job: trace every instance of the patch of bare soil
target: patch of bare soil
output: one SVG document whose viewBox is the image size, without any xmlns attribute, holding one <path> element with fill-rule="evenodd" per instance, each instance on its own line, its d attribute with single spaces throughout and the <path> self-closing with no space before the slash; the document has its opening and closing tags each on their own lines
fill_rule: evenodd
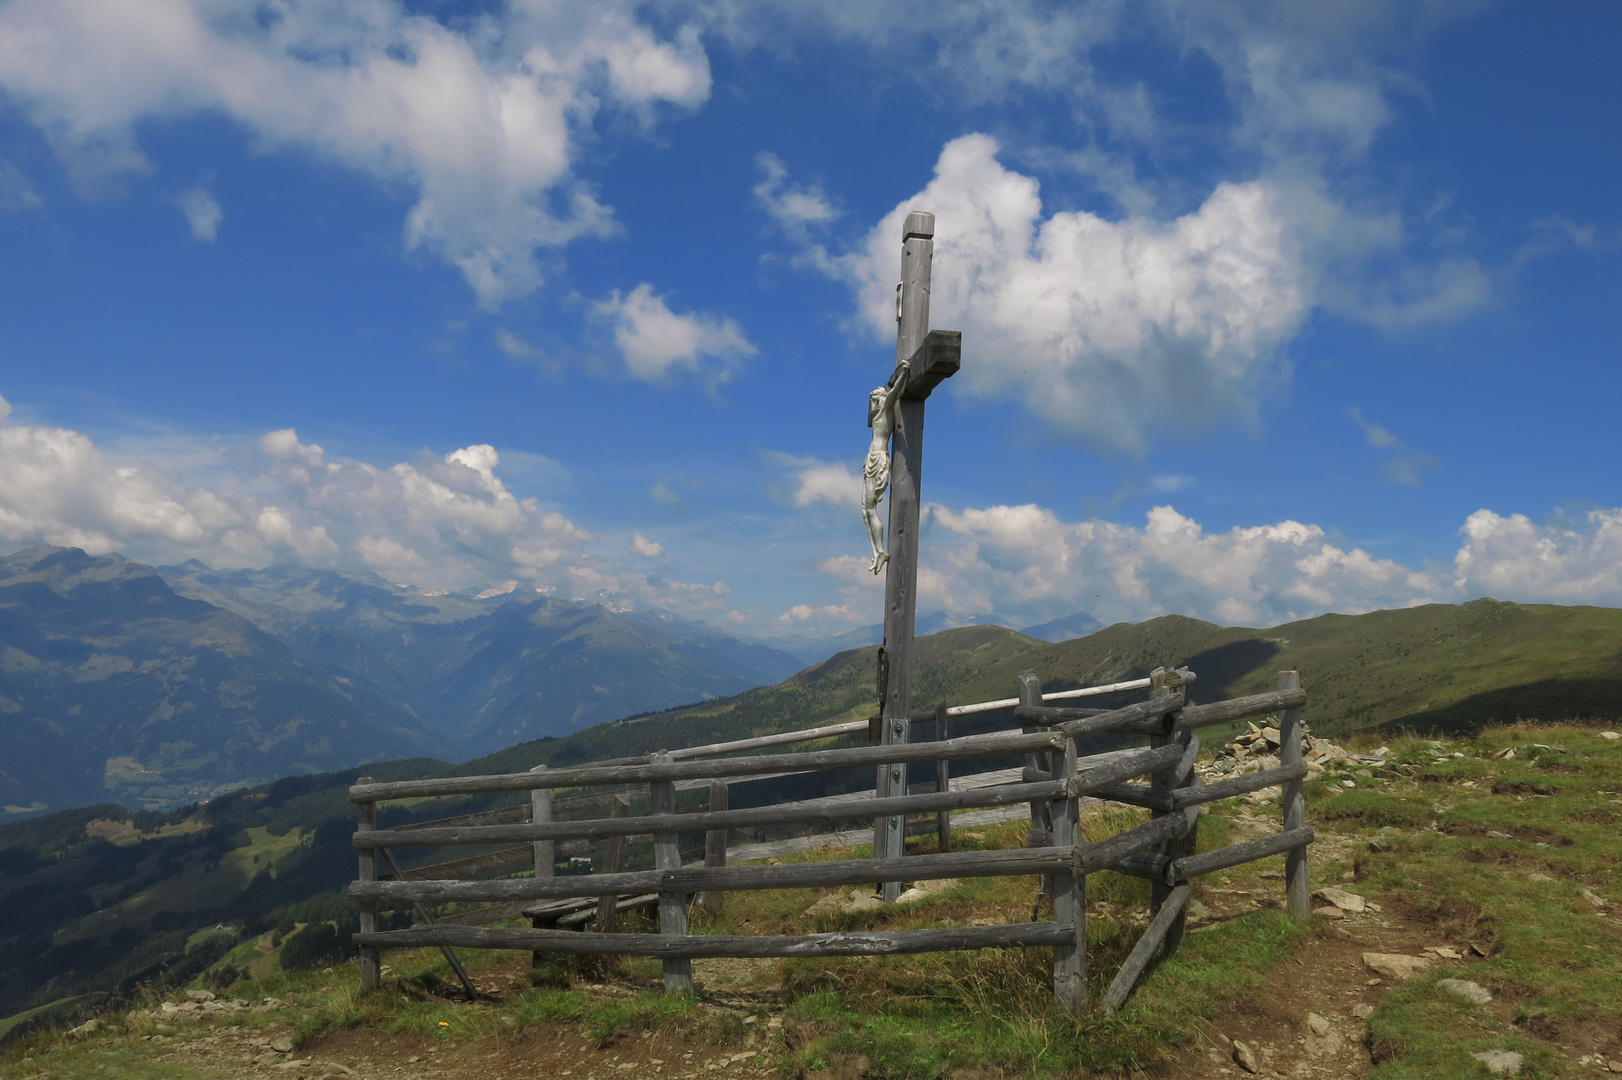
<svg viewBox="0 0 1622 1080">
<path fill-rule="evenodd" d="M 1425 949 L 1443 946 L 1467 955 L 1469 943 L 1448 943 L 1431 924 L 1398 912 L 1372 911 L 1346 915 L 1323 928 L 1293 959 L 1268 973 L 1265 992 L 1236 1002 L 1212 1021 L 1199 1036 L 1150 1073 L 1165 1080 L 1201 1080 L 1215 1076 L 1248 1076 L 1251 1071 L 1238 1064 L 1235 1041 L 1250 1048 L 1258 1076 L 1353 1078 L 1366 1076 L 1373 1067 L 1364 1020 L 1391 982 L 1367 969 L 1362 958 L 1365 952 L 1426 956 Z"/>
</svg>

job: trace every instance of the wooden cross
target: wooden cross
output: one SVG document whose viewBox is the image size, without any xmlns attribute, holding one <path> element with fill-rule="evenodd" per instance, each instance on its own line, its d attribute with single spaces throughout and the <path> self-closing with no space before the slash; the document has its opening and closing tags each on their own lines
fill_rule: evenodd
<svg viewBox="0 0 1622 1080">
<path fill-rule="evenodd" d="M 916 602 L 921 467 L 925 401 L 936 386 L 960 370 L 961 333 L 928 330 L 934 215 L 916 210 L 907 216 L 904 227 L 901 279 L 898 285 L 896 371 L 891 380 L 905 378 L 891 449 L 884 638 L 879 661 L 881 743 L 893 744 L 909 742 Z M 893 816 L 875 821 L 874 857 L 897 857 L 904 854 L 905 817 Z M 907 794 L 907 766 L 899 764 L 878 768 L 877 797 Z M 883 899 L 893 902 L 901 891 L 898 881 L 882 885 Z M 901 361 L 910 360 L 910 372 L 902 370 Z"/>
</svg>

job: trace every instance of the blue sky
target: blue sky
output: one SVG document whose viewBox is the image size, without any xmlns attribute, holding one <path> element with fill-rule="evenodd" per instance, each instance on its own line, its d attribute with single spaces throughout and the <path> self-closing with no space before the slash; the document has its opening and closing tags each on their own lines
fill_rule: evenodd
<svg viewBox="0 0 1622 1080">
<path fill-rule="evenodd" d="M 156 562 L 341 565 L 427 588 L 515 587 L 633 607 L 659 606 L 755 636 L 836 633 L 880 618 L 855 499 L 868 390 L 889 373 L 900 218 L 911 208 L 938 214 L 933 325 L 964 331 L 964 369 L 929 405 L 921 611 L 956 623 L 993 616 L 1018 627 L 1085 609 L 1107 622 L 1174 612 L 1257 626 L 1315 614 L 1479 597 L 1622 604 L 1622 489 L 1611 422 L 1617 375 L 1622 85 L 1610 57 L 1622 11 L 1608 4 L 1373 3 L 785 3 L 720 0 L 639 4 L 11 0 L 0 4 L 0 316 L 0 543 L 69 543 Z"/>
</svg>

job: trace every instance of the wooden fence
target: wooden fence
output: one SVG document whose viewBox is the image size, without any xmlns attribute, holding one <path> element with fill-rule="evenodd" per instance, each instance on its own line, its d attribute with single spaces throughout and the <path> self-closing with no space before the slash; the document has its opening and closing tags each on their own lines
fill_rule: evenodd
<svg viewBox="0 0 1622 1080">
<path fill-rule="evenodd" d="M 692 958 L 875 955 L 1018 946 L 1052 947 L 1055 996 L 1075 1012 L 1086 1006 L 1085 893 L 1087 875 L 1106 869 L 1151 879 L 1154 917 L 1100 1002 L 1106 1011 L 1120 1006 L 1160 946 L 1178 947 L 1192 878 L 1283 852 L 1288 911 L 1303 919 L 1310 913 L 1306 850 L 1313 834 L 1305 824 L 1299 711 L 1306 699 L 1295 672 L 1280 672 L 1279 691 L 1198 706 L 1185 697 L 1195 673 L 1160 669 L 1147 679 L 1042 695 L 1035 675 L 1022 676 L 1016 698 L 934 710 L 912 720 L 936 723 L 935 741 L 773 753 L 749 753 L 861 731 L 866 723 L 844 724 L 570 767 L 509 774 L 376 783 L 364 778 L 349 791 L 358 808 L 359 879 L 349 889 L 362 914 L 359 934 L 363 987 L 378 986 L 382 949 L 439 946 L 473 993 L 451 950 L 460 947 L 514 949 L 541 953 L 643 955 L 663 958 L 666 991 L 690 993 Z M 727 891 L 836 886 L 1008 875 L 1038 875 L 1052 899 L 1052 919 L 1005 925 L 771 936 L 689 934 L 688 903 L 698 896 L 714 909 Z M 884 819 L 933 814 L 940 849 L 932 854 L 774 865 L 726 866 L 728 830 Z M 933 761 L 941 765 L 933 789 L 880 798 L 873 792 L 729 810 L 728 784 L 807 773 Z M 1193 765 L 1200 748 L 1195 729 L 1273 713 L 1280 714 L 1280 766 L 1204 785 Z M 1200 804 L 1278 785 L 1283 786 L 1283 831 L 1202 854 L 1193 853 Z M 954 811 L 1023 805 L 1030 809 L 1030 842 L 1021 850 L 952 852 L 948 816 Z M 391 800 L 529 791 L 530 805 L 390 828 L 377 828 L 377 804 Z M 1078 802 L 1085 797 L 1150 808 L 1150 820 L 1095 843 L 1081 837 Z M 497 844 L 525 846 L 402 872 L 393 852 L 399 848 Z M 1022 729 L 950 738 L 948 717 L 1011 707 Z M 951 781 L 947 763 L 1024 755 L 1024 768 Z M 658 934 L 613 933 L 614 913 L 639 903 L 657 906 Z M 1076 740 L 1105 733 L 1147 737 L 1148 746 L 1078 757 Z M 599 844 L 603 873 L 556 875 L 557 857 Z M 1052 702 L 1139 689 L 1149 690 L 1146 700 L 1104 711 Z M 411 905 L 420 921 L 408 929 L 378 930 L 379 905 Z M 652 868 L 625 869 L 622 860 L 627 842 L 652 837 Z M 425 905 L 446 903 L 496 905 L 435 923 Z M 681 835 L 706 834 L 702 864 L 682 865 Z M 677 811 L 678 791 L 708 789 L 709 802 Z M 626 787 L 647 792 L 647 813 L 631 816 Z M 530 928 L 486 927 L 522 913 L 532 919 Z M 607 813 L 582 820 L 559 820 L 564 811 Z M 533 876 L 474 880 L 524 870 Z M 594 930 L 565 929 L 592 921 Z M 553 798 L 561 788 L 581 793 Z"/>
</svg>

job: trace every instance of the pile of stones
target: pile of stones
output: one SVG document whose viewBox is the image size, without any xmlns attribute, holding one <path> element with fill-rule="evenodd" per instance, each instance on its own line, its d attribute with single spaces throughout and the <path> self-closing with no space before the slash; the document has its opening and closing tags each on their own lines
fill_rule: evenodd
<svg viewBox="0 0 1622 1080">
<path fill-rule="evenodd" d="M 1249 722 L 1248 729 L 1217 750 L 1213 758 L 1201 766 L 1202 777 L 1208 782 L 1228 776 L 1276 768 L 1280 765 L 1281 733 L 1276 723 L 1261 726 Z M 1326 739 L 1313 736 L 1307 724 L 1302 723 L 1303 758 L 1311 775 L 1328 774 L 1335 776 L 1348 774 L 1370 779 L 1386 768 L 1390 749 L 1382 746 L 1370 754 L 1355 754 Z M 1277 796 L 1272 788 L 1251 794 L 1260 802 Z M 1342 781 L 1348 786 L 1355 786 L 1356 780 Z"/>
</svg>

